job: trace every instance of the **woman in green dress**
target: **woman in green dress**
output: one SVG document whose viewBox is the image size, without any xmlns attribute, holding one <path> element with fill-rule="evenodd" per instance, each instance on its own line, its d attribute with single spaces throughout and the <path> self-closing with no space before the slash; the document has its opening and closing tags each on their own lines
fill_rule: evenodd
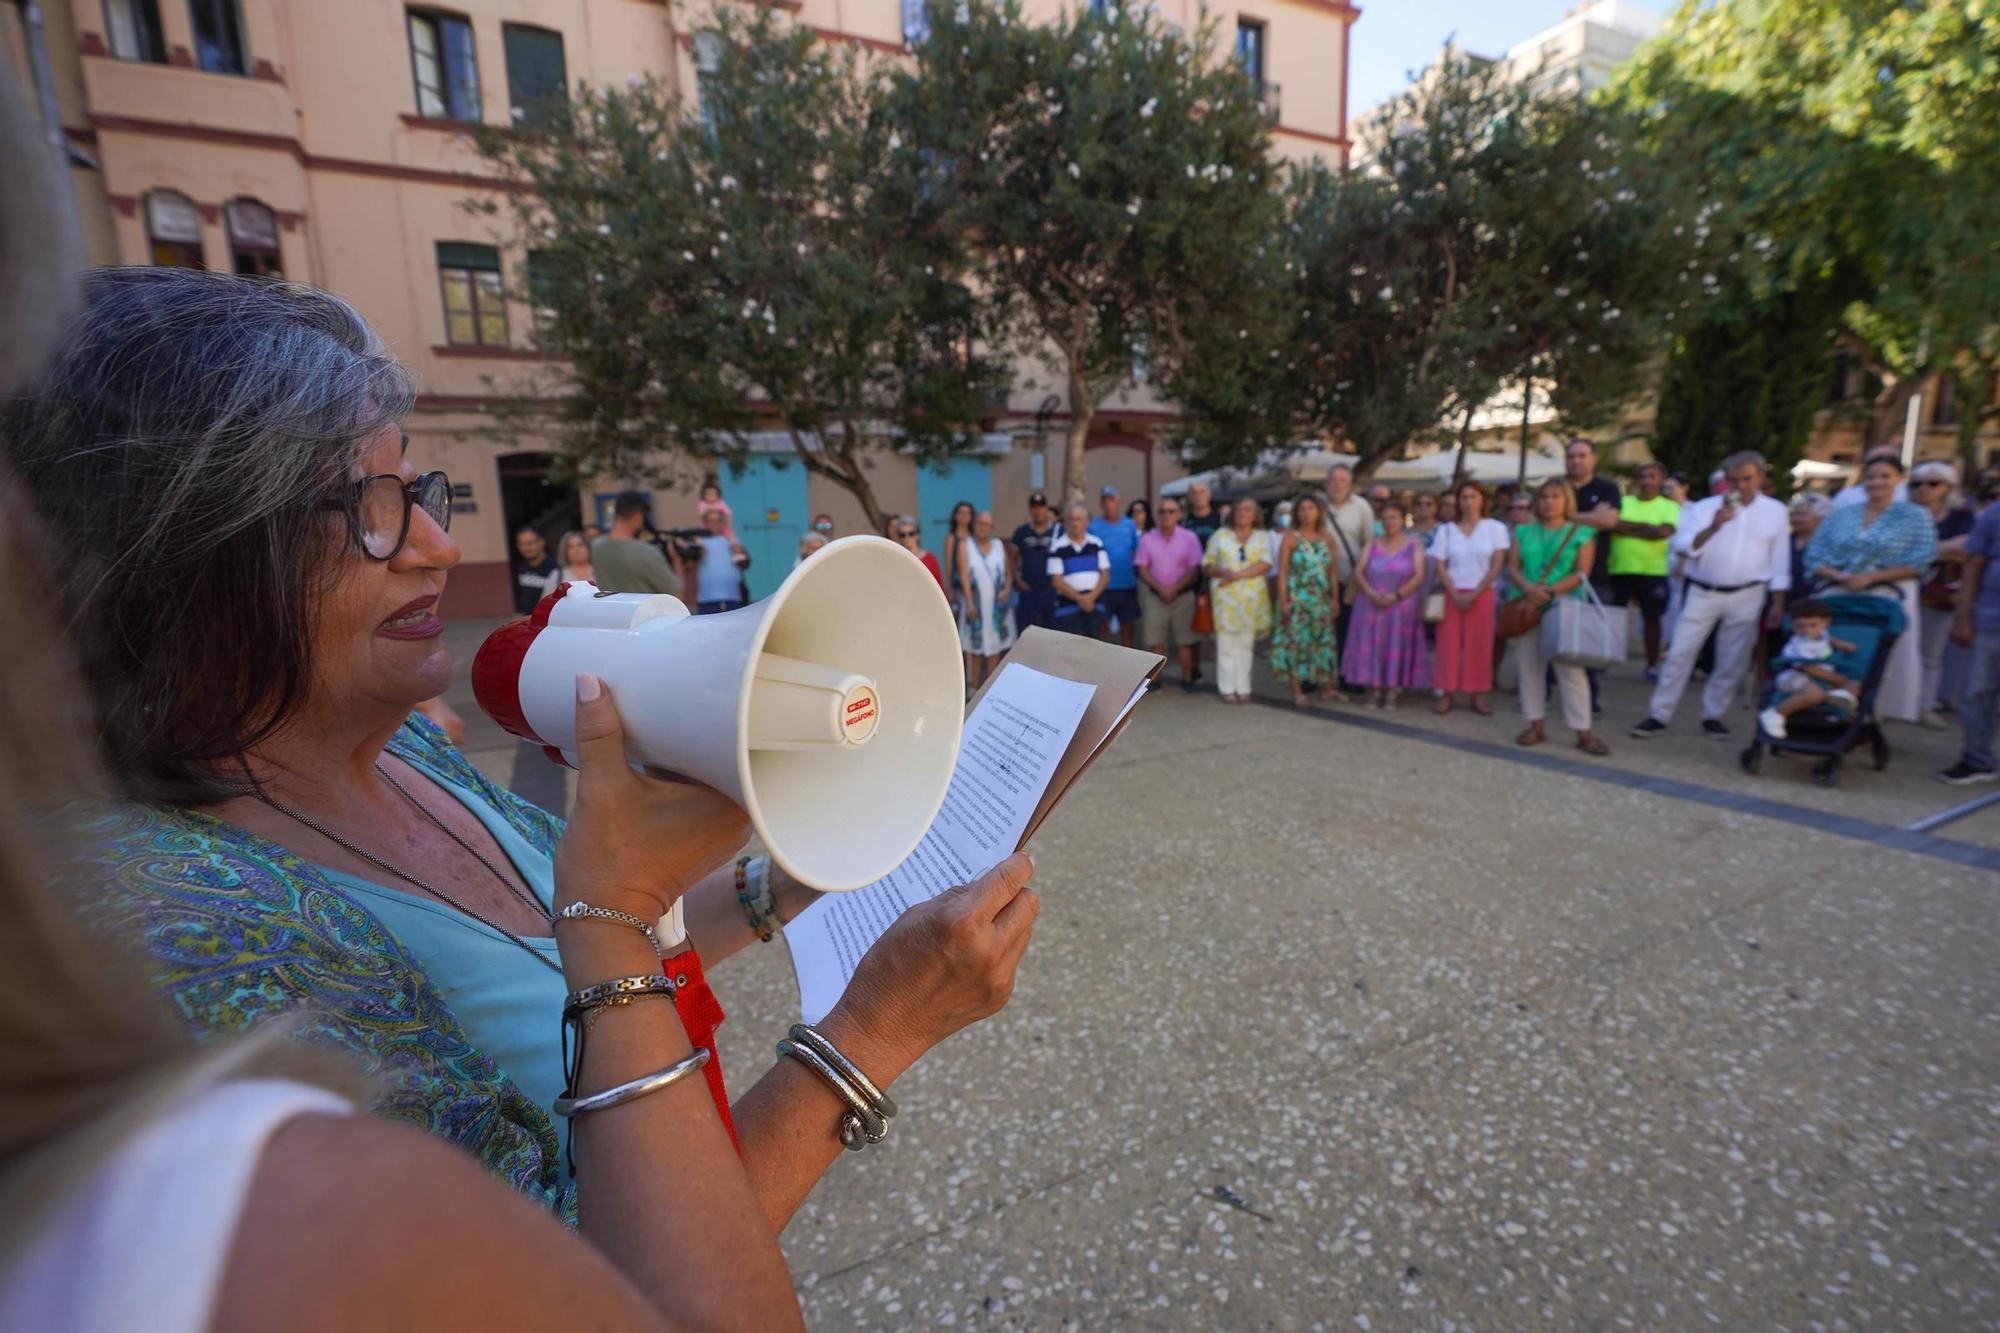
<svg viewBox="0 0 2000 1333">
<path fill-rule="evenodd" d="M 1307 707 L 1306 687 L 1318 681 L 1318 698 L 1330 702 L 1335 698 L 1337 649 L 1332 582 L 1333 566 L 1324 509 L 1317 499 L 1308 495 L 1296 503 L 1293 528 L 1285 537 L 1278 556 L 1278 623 L 1271 649 L 1272 672 L 1290 681 L 1294 705 Z"/>
</svg>

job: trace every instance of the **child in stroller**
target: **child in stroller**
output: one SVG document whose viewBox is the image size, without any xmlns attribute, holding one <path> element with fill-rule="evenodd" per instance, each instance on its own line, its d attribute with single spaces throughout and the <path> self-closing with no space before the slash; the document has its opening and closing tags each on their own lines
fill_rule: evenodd
<svg viewBox="0 0 2000 1333">
<path fill-rule="evenodd" d="M 1776 678 L 1765 709 L 1759 714 L 1756 736 L 1739 758 L 1745 772 L 1758 773 L 1765 750 L 1818 756 L 1811 773 L 1820 785 L 1835 785 L 1845 754 L 1868 745 L 1874 769 L 1886 769 L 1891 749 L 1875 714 L 1876 698 L 1894 644 L 1905 629 L 1903 609 L 1898 599 L 1853 593 L 1806 600 L 1791 608 L 1791 639 L 1772 664 Z M 1814 611 L 1824 618 L 1829 632 L 1798 622 L 1812 619 Z"/>
<path fill-rule="evenodd" d="M 1787 718 L 1809 708 L 1822 706 L 1849 715 L 1857 705 L 1856 689 L 1861 665 L 1853 660 L 1856 644 L 1830 635 L 1832 612 L 1823 600 L 1807 599 L 1791 609 L 1791 635 L 1773 664 L 1775 701 L 1762 711 L 1757 719 L 1762 732 L 1779 741 L 1787 737 Z"/>
</svg>

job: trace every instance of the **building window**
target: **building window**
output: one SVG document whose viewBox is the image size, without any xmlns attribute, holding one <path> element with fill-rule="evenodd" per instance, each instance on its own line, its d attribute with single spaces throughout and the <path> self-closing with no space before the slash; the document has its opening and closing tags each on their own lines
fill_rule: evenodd
<svg viewBox="0 0 2000 1333">
<path fill-rule="evenodd" d="M 718 31 L 704 30 L 693 34 L 691 46 L 695 77 L 697 118 L 702 126 L 710 132 L 714 131 L 714 121 L 708 91 L 709 84 L 719 72 L 722 59 L 722 39 Z"/>
<path fill-rule="evenodd" d="M 507 345 L 507 323 L 498 249 L 490 246 L 455 242 L 438 242 L 437 252 L 448 343 L 453 345 L 499 347 Z"/>
<path fill-rule="evenodd" d="M 273 210 L 256 200 L 239 199 L 228 202 L 224 208 L 225 229 L 231 249 L 233 270 L 237 275 L 283 277 L 277 219 Z"/>
<path fill-rule="evenodd" d="M 541 328 L 554 320 L 556 312 L 558 271 L 553 257 L 546 251 L 530 250 L 526 252 L 522 286 L 536 326 Z"/>
<path fill-rule="evenodd" d="M 161 190 L 149 193 L 144 203 L 151 264 L 156 265 L 200 269 L 204 268 L 200 215 L 194 202 L 178 192 Z"/>
<path fill-rule="evenodd" d="M 1935 399 L 1931 423 L 1938 427 L 1956 426 L 1960 423 L 1955 382 L 1950 375 L 1939 375 L 1935 381 Z"/>
<path fill-rule="evenodd" d="M 1237 27 L 1235 52 L 1238 62 L 1252 83 L 1260 88 L 1265 79 L 1266 32 L 1264 23 L 1240 18 Z"/>
<path fill-rule="evenodd" d="M 104 10 L 109 46 L 112 55 L 120 59 L 165 63 L 166 53 L 156 0 L 105 0 Z"/>
<path fill-rule="evenodd" d="M 514 125 L 530 128 L 544 128 L 550 123 L 551 115 L 566 98 L 567 86 L 562 35 L 558 32 L 506 23 L 503 32 L 511 116 Z"/>
<path fill-rule="evenodd" d="M 249 73 L 237 0 L 190 0 L 190 13 L 198 67 L 206 71 L 241 75 Z"/>
<path fill-rule="evenodd" d="M 418 114 L 426 118 L 475 121 L 481 118 L 476 59 L 470 21 L 460 16 L 411 10 L 408 15 L 409 41 L 415 80 Z"/>
</svg>

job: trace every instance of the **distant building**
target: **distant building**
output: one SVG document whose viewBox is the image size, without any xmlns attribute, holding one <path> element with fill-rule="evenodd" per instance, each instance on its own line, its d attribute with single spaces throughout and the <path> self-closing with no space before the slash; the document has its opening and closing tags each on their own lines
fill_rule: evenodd
<svg viewBox="0 0 2000 1333">
<path fill-rule="evenodd" d="M 1595 0 L 1575 7 L 1561 22 L 1511 47 L 1503 58 L 1512 79 L 1550 90 L 1588 93 L 1607 84 L 1613 70 L 1662 28 L 1661 16 L 1628 0 Z"/>
<path fill-rule="evenodd" d="M 619 478 L 564 482 L 551 467 L 557 441 L 524 428 L 507 444 L 490 433 L 495 412 L 534 390 L 533 312 L 516 296 L 531 258 L 510 226 L 467 212 L 467 198 L 495 198 L 505 188 L 467 142 L 471 125 L 534 127 L 549 100 L 582 82 L 602 87 L 653 74 L 696 105 L 707 54 L 705 4 L 674 6 L 656 0 L 52 0 L 40 0 L 54 94 L 78 163 L 73 175 L 88 256 L 94 264 L 162 264 L 291 277 L 349 298 L 418 377 L 422 390 L 408 427 L 415 462 L 448 471 L 456 487 L 453 534 L 465 552 L 444 605 L 448 615 L 502 615 L 511 608 L 510 532 L 529 523 L 549 533 L 605 521 Z M 1161 14 L 1187 29 L 1210 15 L 1272 118 L 1275 155 L 1346 163 L 1348 38 L 1360 11 L 1350 0 L 1162 0 Z M 1061 490 L 1067 402 L 1039 364 L 1023 363 L 1007 400 L 994 403 L 983 451 L 935 471 L 886 449 L 871 459 L 872 482 L 885 509 L 918 516 L 933 546 L 957 500 L 994 510 L 1006 531 L 1023 516 L 1029 492 Z M 752 563 L 751 592 L 767 593 L 788 569 L 812 514 L 830 513 L 843 533 L 864 530 L 863 511 L 848 493 L 799 467 L 784 431 L 755 434 L 745 466 L 721 476 Z M 1183 473 L 1170 449 L 1157 441 L 1178 414 L 1146 384 L 1110 396 L 1089 438 L 1090 481 L 1136 497 Z M 820 39 L 900 60 L 920 37 L 924 10 L 916 0 L 773 0 Z M 32 88 L 16 6 L 0 4 L 0 67 Z M 655 517 L 665 526 L 695 521 L 690 491 L 659 495 Z M 1030 20 L 1054 18 L 1059 0 L 1028 0 Z"/>
</svg>

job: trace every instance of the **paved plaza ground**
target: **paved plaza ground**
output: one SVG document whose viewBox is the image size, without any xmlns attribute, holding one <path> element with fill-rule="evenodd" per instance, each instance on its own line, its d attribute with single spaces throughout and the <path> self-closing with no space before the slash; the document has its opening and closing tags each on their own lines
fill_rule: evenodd
<svg viewBox="0 0 2000 1333">
<path fill-rule="evenodd" d="M 1997 805 L 1924 833 L 1907 827 L 1975 795 L 1930 781 L 1955 752 L 1953 735 L 1897 726 L 1889 771 L 1855 767 L 1836 791 L 1812 786 L 1803 763 L 1775 760 L 1750 778 L 1728 748 L 1692 737 L 1692 698 L 1673 738 L 1643 744 L 1622 734 L 1642 714 L 1643 686 L 1628 672 L 1607 687 L 1609 761 L 1550 744 L 1529 756 L 1509 743 L 1520 722 L 1504 697 L 1495 717 L 1292 709 L 1265 680 L 1268 702 L 1236 707 L 1169 688 L 1153 697 L 1036 838 L 1043 912 L 1010 1009 L 935 1051 L 894 1089 L 903 1112 L 885 1146 L 839 1161 L 785 1235 L 785 1245 L 814 1329 L 957 1327 L 1203 1329 L 1972 1329 L 2000 1325 L 2000 811 Z M 724 1064 L 740 1087 L 764 1068 L 798 1001 L 781 943 L 720 966 Z M 475 758 L 504 778 L 514 752 L 459 688 Z M 481 626 L 455 625 L 461 673 Z"/>
</svg>

